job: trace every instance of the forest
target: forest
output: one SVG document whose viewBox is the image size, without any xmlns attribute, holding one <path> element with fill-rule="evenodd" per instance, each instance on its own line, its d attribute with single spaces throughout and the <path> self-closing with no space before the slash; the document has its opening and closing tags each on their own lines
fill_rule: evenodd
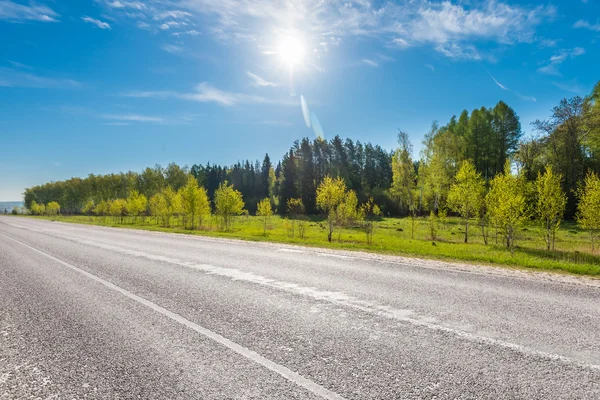
<svg viewBox="0 0 600 400">
<path fill-rule="evenodd" d="M 461 217 L 465 224 L 464 241 L 468 241 L 469 225 L 475 224 L 486 244 L 491 236 L 513 249 L 517 231 L 524 222 L 537 220 L 543 227 L 547 249 L 554 248 L 554 238 L 562 219 L 574 220 L 591 235 L 592 245 L 600 229 L 600 81 L 589 96 L 565 98 L 550 111 L 548 117 L 533 122 L 534 136 L 523 137 L 519 115 L 502 100 L 492 108 L 481 107 L 470 112 L 465 110 L 442 125 L 435 121 L 423 140 L 423 150 L 416 155 L 405 131 L 398 132 L 398 148 L 386 150 L 377 145 L 335 137 L 330 140 L 305 138 L 295 142 L 279 161 L 274 162 L 267 153 L 262 161 L 241 161 L 229 167 L 208 163 L 182 167 L 174 163 L 164 167 L 157 165 L 138 172 L 97 175 L 49 183 L 26 189 L 24 199 L 26 208 L 34 214 L 45 214 L 42 208 L 51 205 L 52 212 L 65 215 L 92 214 L 103 216 L 159 217 L 158 213 L 184 217 L 183 226 L 202 228 L 202 215 L 223 215 L 225 229 L 229 229 L 227 215 L 277 213 L 292 218 L 301 215 L 322 215 L 330 224 L 329 241 L 334 227 L 362 219 L 393 216 L 408 216 L 413 222 L 420 218 L 444 218 L 449 215 Z M 224 213 L 218 201 L 224 190 L 236 204 L 233 211 Z M 331 205 L 318 198 L 327 190 L 337 199 Z"/>
</svg>

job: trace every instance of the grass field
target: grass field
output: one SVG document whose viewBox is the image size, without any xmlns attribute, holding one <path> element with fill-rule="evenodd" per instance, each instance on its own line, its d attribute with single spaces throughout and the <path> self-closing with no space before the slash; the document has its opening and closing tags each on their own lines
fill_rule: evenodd
<svg viewBox="0 0 600 400">
<path fill-rule="evenodd" d="M 365 232 L 358 228 L 346 228 L 335 231 L 333 235 L 334 242 L 328 243 L 325 223 L 316 217 L 306 222 L 305 238 L 299 238 L 296 228 L 295 237 L 290 237 L 289 233 L 291 221 L 275 216 L 270 219 L 270 229 L 264 235 L 262 222 L 258 217 L 248 216 L 236 217 L 232 229 L 226 232 L 219 230 L 216 216 L 205 222 L 201 230 L 187 230 L 180 228 L 166 228 L 158 225 L 154 218 L 147 217 L 143 222 L 139 220 L 135 222 L 126 219 L 124 224 L 117 223 L 110 217 L 61 216 L 59 217 L 33 217 L 86 224 L 181 233 L 259 241 L 266 241 L 351 250 L 360 250 L 387 254 L 404 255 L 447 260 L 457 260 L 475 263 L 492 264 L 523 268 L 550 270 L 586 275 L 596 276 L 600 275 L 600 254 L 591 252 L 589 235 L 572 222 L 564 222 L 559 231 L 556 242 L 556 250 L 551 252 L 546 251 L 540 229 L 533 223 L 526 225 L 520 232 L 515 253 L 511 254 L 504 246 L 495 244 L 494 231 L 490 232 L 489 245 L 484 244 L 481 231 L 474 222 L 470 228 L 469 244 L 463 243 L 464 235 L 464 227 L 458 218 L 448 218 L 445 224 L 439 223 L 436 241 L 431 241 L 428 219 L 420 219 L 416 222 L 414 239 L 411 238 L 411 220 L 407 218 L 386 218 L 375 223 L 373 243 L 367 244 Z"/>
</svg>

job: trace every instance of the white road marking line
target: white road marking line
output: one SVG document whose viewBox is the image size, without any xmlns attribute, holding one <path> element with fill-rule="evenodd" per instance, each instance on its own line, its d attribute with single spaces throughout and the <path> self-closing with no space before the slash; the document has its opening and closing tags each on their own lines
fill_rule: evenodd
<svg viewBox="0 0 600 400">
<path fill-rule="evenodd" d="M 341 259 L 355 259 L 355 257 L 348 256 L 331 253 L 317 252 L 316 254 L 320 256 L 336 258 Z"/>
<path fill-rule="evenodd" d="M 97 282 L 177 322 L 226 347 L 244 357 L 261 365 L 269 370 L 278 374 L 289 381 L 327 400 L 346 400 L 340 395 L 335 393 L 289 369 L 270 360 L 253 351 L 238 344 L 222 336 L 152 302 L 114 284 L 42 251 L 30 246 L 27 244 L 4 234 L 0 234 L 20 244 L 25 247 L 46 257 Z"/>
<path fill-rule="evenodd" d="M 285 248 L 281 248 L 276 250 L 277 252 L 281 252 L 298 253 L 305 253 L 305 251 L 301 250 Z"/>
<path fill-rule="evenodd" d="M 348 307 L 365 312 L 393 319 L 421 327 L 427 328 L 435 331 L 448 333 L 466 340 L 477 343 L 498 346 L 526 355 L 562 362 L 584 368 L 600 370 L 600 365 L 585 362 L 558 354 L 541 351 L 525 346 L 485 336 L 476 335 L 465 331 L 436 323 L 431 317 L 414 315 L 413 310 L 398 309 L 393 307 L 359 299 L 341 292 L 322 291 L 316 288 L 302 286 L 294 283 L 279 281 L 233 268 L 221 267 L 203 264 L 195 264 L 191 262 L 185 262 L 167 257 L 119 247 L 98 242 L 62 235 L 54 237 L 99 248 L 156 261 L 160 261 L 199 270 L 205 273 L 226 277 L 232 280 L 240 280 L 274 288 L 328 302 L 334 304 Z M 25 229 L 47 234 L 49 233 L 31 228 Z"/>
</svg>

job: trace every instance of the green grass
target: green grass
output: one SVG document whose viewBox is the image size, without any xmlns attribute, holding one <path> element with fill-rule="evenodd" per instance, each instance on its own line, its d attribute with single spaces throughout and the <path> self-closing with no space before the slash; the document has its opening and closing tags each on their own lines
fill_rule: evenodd
<svg viewBox="0 0 600 400">
<path fill-rule="evenodd" d="M 34 217 L 39 218 L 86 224 L 190 234 L 257 241 L 264 241 L 351 250 L 357 250 L 396 255 L 404 255 L 446 260 L 457 260 L 472 263 L 479 263 L 531 269 L 548 270 L 593 276 L 600 276 L 600 255 L 591 253 L 589 235 L 572 222 L 563 222 L 557 237 L 555 251 L 551 252 L 546 251 L 540 229 L 533 223 L 527 224 L 520 232 L 517 242 L 517 248 L 513 255 L 501 244 L 495 244 L 494 232 L 490 231 L 490 245 L 484 245 L 480 228 L 474 224 L 470 226 L 469 244 L 463 243 L 464 235 L 464 226 L 459 218 L 449 218 L 445 226 L 440 225 L 438 229 L 438 237 L 435 242 L 431 240 L 426 219 L 418 219 L 413 240 L 411 236 L 411 221 L 407 218 L 388 218 L 375 222 L 373 244 L 367 245 L 365 232 L 358 228 L 346 228 L 335 231 L 333 235 L 334 242 L 328 243 L 325 223 L 316 217 L 307 222 L 305 238 L 289 237 L 285 219 L 277 216 L 271 218 L 269 231 L 264 236 L 262 221 L 256 217 L 236 217 L 232 230 L 225 232 L 218 229 L 218 220 L 214 217 L 207 221 L 201 230 L 187 230 L 180 228 L 167 228 L 159 226 L 152 217 L 135 223 L 128 221 L 124 224 L 117 224 L 111 217 L 61 216 L 59 217 Z"/>
</svg>

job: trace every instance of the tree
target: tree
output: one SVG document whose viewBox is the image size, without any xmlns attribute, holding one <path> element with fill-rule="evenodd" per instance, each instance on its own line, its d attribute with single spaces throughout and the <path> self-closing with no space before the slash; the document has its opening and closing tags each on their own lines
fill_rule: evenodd
<svg viewBox="0 0 600 400">
<path fill-rule="evenodd" d="M 464 242 L 468 243 L 468 236 L 469 220 L 478 214 L 481 207 L 485 187 L 481 174 L 476 171 L 475 166 L 471 160 L 464 160 L 455 178 L 455 182 L 451 187 L 448 196 L 448 205 L 453 211 L 458 213 L 465 219 L 465 235 Z"/>
<path fill-rule="evenodd" d="M 46 211 L 47 215 L 51 216 L 55 216 L 59 214 L 60 212 L 60 205 L 56 202 L 49 202 L 46 207 Z"/>
<path fill-rule="evenodd" d="M 412 147 L 409 141 L 408 136 L 405 132 L 399 131 L 398 138 L 399 147 L 394 154 L 392 161 L 392 180 L 391 193 L 398 202 L 401 210 L 407 212 L 416 211 L 414 193 L 416 186 L 415 181 L 416 177 L 414 165 L 411 157 Z"/>
<path fill-rule="evenodd" d="M 229 185 L 227 180 L 219 185 L 219 187 L 215 192 L 215 196 L 214 201 L 216 214 L 221 217 L 222 222 L 222 226 L 225 230 L 229 230 L 231 225 L 231 217 L 242 213 L 244 209 L 244 203 L 242 194 L 233 188 L 233 185 Z"/>
<path fill-rule="evenodd" d="M 100 216 L 104 217 L 109 214 L 110 210 L 110 206 L 109 205 L 106 201 L 102 200 L 94 207 L 92 211 L 96 216 Z M 104 221 L 107 218 L 103 218 Z"/>
<path fill-rule="evenodd" d="M 521 127 L 518 116 L 512 108 L 501 100 L 491 111 L 492 120 L 493 140 L 493 146 L 489 149 L 495 152 L 491 154 L 493 161 L 493 169 L 490 176 L 494 176 L 502 171 L 507 159 L 513 155 L 517 149 L 521 135 Z"/>
<path fill-rule="evenodd" d="M 264 233 L 265 237 L 269 225 L 270 219 L 273 214 L 273 211 L 270 200 L 268 197 L 260 201 L 257 205 L 257 211 L 256 215 L 262 219 L 264 229 Z"/>
<path fill-rule="evenodd" d="M 190 221 L 192 231 L 195 226 L 195 221 L 199 218 L 199 225 L 201 228 L 203 219 L 205 216 L 210 214 L 210 204 L 206 189 L 203 187 L 199 187 L 197 181 L 193 176 L 189 175 L 186 185 L 180 189 L 181 203 L 184 216 Z"/>
<path fill-rule="evenodd" d="M 345 193 L 342 203 L 339 206 L 336 213 L 336 223 L 339 227 L 348 226 L 353 226 L 360 218 L 358 204 L 358 199 L 355 191 L 351 190 Z M 338 233 L 338 241 L 340 235 Z"/>
<path fill-rule="evenodd" d="M 181 195 L 168 185 L 162 192 L 166 202 L 167 206 L 167 219 L 166 223 L 168 227 L 169 226 L 171 218 L 175 216 L 179 216 L 182 212 L 182 200 Z"/>
<path fill-rule="evenodd" d="M 535 207 L 536 218 L 540 223 L 544 231 L 544 238 L 547 250 L 554 250 L 556 233 L 559 227 L 564 214 L 567 199 L 565 194 L 562 190 L 561 183 L 561 175 L 553 173 L 551 166 L 548 166 L 544 174 L 539 173 L 535 184 L 537 195 L 537 201 Z"/>
<path fill-rule="evenodd" d="M 41 202 L 38 206 L 38 211 L 39 215 L 45 215 L 46 213 L 46 208 L 44 204 L 42 203 Z"/>
<path fill-rule="evenodd" d="M 30 205 L 29 208 L 30 212 L 34 215 L 40 215 L 40 207 L 35 200 L 33 200 Z"/>
<path fill-rule="evenodd" d="M 591 247 L 593 252 L 595 249 L 595 239 L 600 231 L 600 178 L 595 172 L 588 172 L 583 183 L 577 190 L 577 196 L 579 200 L 578 209 L 576 220 L 581 227 L 589 232 L 591 241 Z"/>
<path fill-rule="evenodd" d="M 590 129 L 586 124 L 586 103 L 584 99 L 578 96 L 570 99 L 563 99 L 558 106 L 554 107 L 550 119 L 542 121 L 538 120 L 533 123 L 534 128 L 546 135 L 543 139 L 545 151 L 546 164 L 553 166 L 553 170 L 560 174 L 563 178 L 563 189 L 567 196 L 567 202 L 566 213 L 567 217 L 572 217 L 576 210 L 576 193 L 578 182 L 584 179 L 585 173 L 590 164 L 589 153 L 587 146 L 588 136 Z"/>
<path fill-rule="evenodd" d="M 169 212 L 167 200 L 166 201 L 165 196 L 162 192 L 156 194 L 150 198 L 149 205 L 150 214 L 158 220 L 162 220 L 162 225 L 166 227 L 169 223 Z"/>
<path fill-rule="evenodd" d="M 510 164 L 507 160 L 504 173 L 496 175 L 490 183 L 490 189 L 486 198 L 487 207 L 490 218 L 501 231 L 504 236 L 506 246 L 514 253 L 517 232 L 522 225 L 529 217 L 527 205 L 527 183 L 523 178 L 522 174 L 514 176 L 511 172 Z"/>
<path fill-rule="evenodd" d="M 134 217 L 134 223 L 136 222 L 137 218 L 141 215 L 146 212 L 147 206 L 147 198 L 142 194 L 135 190 L 133 190 L 130 194 L 126 201 L 126 206 L 125 204 L 127 214 Z"/>
<path fill-rule="evenodd" d="M 373 197 L 370 197 L 367 202 L 362 204 L 359 209 L 359 215 L 363 221 L 362 225 L 367 237 L 367 244 L 372 244 L 374 229 L 374 220 L 381 215 L 381 211 L 378 205 L 374 203 Z"/>
<path fill-rule="evenodd" d="M 291 237 L 294 237 L 296 221 L 298 225 L 298 231 L 300 238 L 304 238 L 305 228 L 306 223 L 305 218 L 306 210 L 304 206 L 303 202 L 301 198 L 294 198 L 292 199 L 288 199 L 287 206 L 287 213 L 291 216 L 292 220 L 291 233 Z"/>
<path fill-rule="evenodd" d="M 347 191 L 344 181 L 339 177 L 334 179 L 328 176 L 326 176 L 317 189 L 316 196 L 316 202 L 318 207 L 325 212 L 327 217 L 328 231 L 328 241 L 331 242 L 334 228 L 339 220 L 337 213 L 338 213 L 338 209 L 343 202 Z"/>
<path fill-rule="evenodd" d="M 123 217 L 126 215 L 127 211 L 127 204 L 126 200 L 122 199 L 116 199 L 109 203 L 109 210 L 108 210 L 110 215 L 115 218 L 115 222 L 118 219 L 122 225 L 123 221 Z"/>
<path fill-rule="evenodd" d="M 82 212 L 87 215 L 89 215 L 92 213 L 95 206 L 94 201 L 90 199 L 85 204 L 82 209 Z"/>
</svg>

